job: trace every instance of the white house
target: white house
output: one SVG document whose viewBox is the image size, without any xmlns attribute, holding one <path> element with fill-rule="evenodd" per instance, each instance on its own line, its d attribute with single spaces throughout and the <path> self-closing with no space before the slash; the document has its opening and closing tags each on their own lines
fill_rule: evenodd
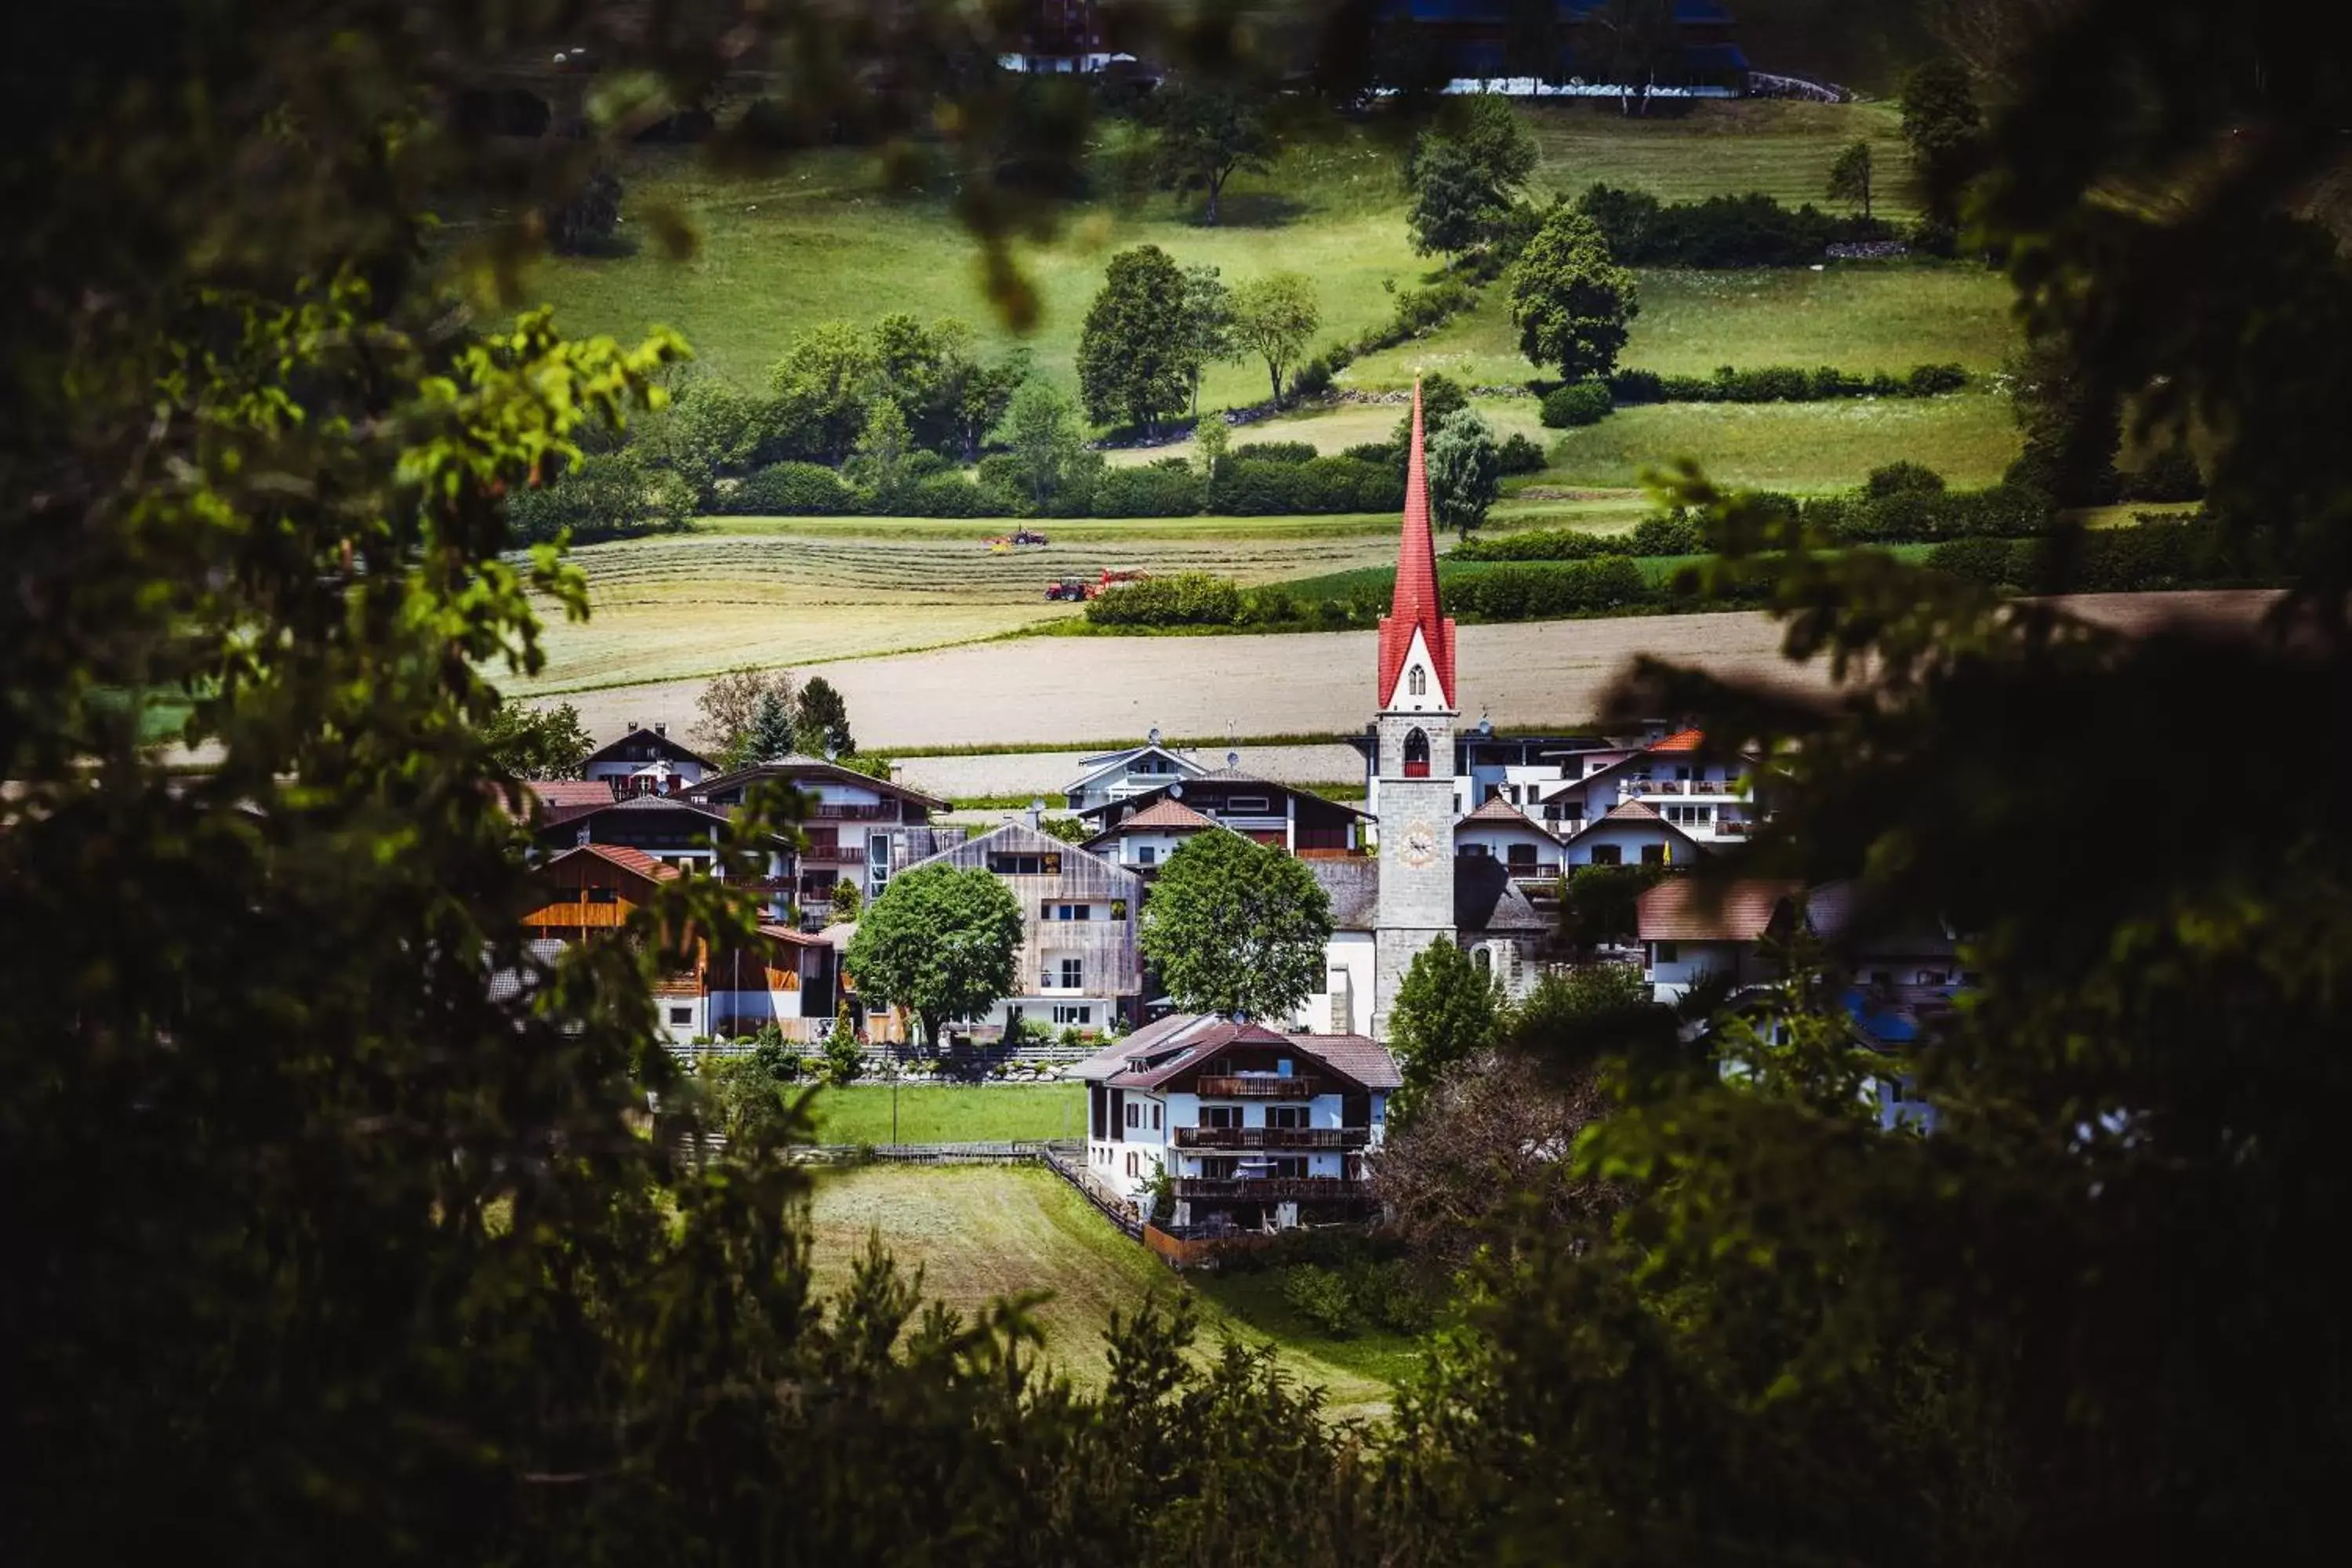
<svg viewBox="0 0 2352 1568">
<path fill-rule="evenodd" d="M 1155 871 L 1182 843 L 1202 831 L 1221 830 L 1221 824 L 1179 800 L 1164 795 L 1084 841 L 1084 847 L 1146 876 Z"/>
<path fill-rule="evenodd" d="M 1482 856 L 1504 864 L 1514 880 L 1556 880 L 1562 875 L 1562 846 L 1557 837 L 1498 794 L 1455 824 L 1456 855 Z"/>
<path fill-rule="evenodd" d="M 1087 1166 L 1097 1185 L 1118 1198 L 1139 1202 L 1163 1171 L 1170 1179 L 1169 1205 L 1150 1215 L 1164 1230 L 1196 1234 L 1277 1230 L 1297 1225 L 1361 1221 L 1371 1214 L 1363 1181 L 1363 1156 L 1381 1141 L 1388 1095 L 1402 1082 L 1389 1052 L 1363 1037 L 1301 1037 L 1202 1015 L 1181 1015 L 1151 1025 L 1078 1066 L 1075 1073 L 1088 1085 Z"/>
<path fill-rule="evenodd" d="M 1656 809 L 1643 803 L 1629 801 L 1615 805 L 1605 814 L 1561 840 L 1562 859 L 1568 868 L 1587 865 L 1690 865 L 1706 853 L 1687 832 L 1667 822 Z"/>
<path fill-rule="evenodd" d="M 798 902 L 806 926 L 822 927 L 830 914 L 836 885 L 852 881 L 868 898 L 879 895 L 891 874 L 889 830 L 906 824 L 922 824 L 949 804 L 893 781 L 878 779 L 820 758 L 793 755 L 751 765 L 704 780 L 688 793 L 690 799 L 730 812 L 741 805 L 747 790 L 762 782 L 787 784 L 811 800 L 802 829 L 808 845 L 799 857 Z"/>
<path fill-rule="evenodd" d="M 1778 880 L 1742 880 L 1726 884 L 1706 883 L 1675 875 L 1645 891 L 1636 902 L 1636 936 L 1643 950 L 1644 975 L 1659 1003 L 1677 1003 L 1693 988 L 1710 981 L 1727 981 L 1733 987 L 1770 983 L 1780 975 L 1759 947 L 1768 936 L 1785 941 L 1801 919 L 1801 883 Z"/>
<path fill-rule="evenodd" d="M 1191 754 L 1161 746 L 1157 730 L 1153 731 L 1146 745 L 1085 758 L 1081 765 L 1087 770 L 1062 791 L 1068 809 L 1075 813 L 1089 812 L 1107 804 L 1158 791 L 1171 784 L 1199 776 L 1208 769 Z"/>
<path fill-rule="evenodd" d="M 580 771 L 585 780 L 605 784 L 617 794 L 675 794 L 690 787 L 717 770 L 711 763 L 667 734 L 666 722 L 644 730 L 632 721 L 625 733 L 592 752 L 581 763 Z"/>
</svg>

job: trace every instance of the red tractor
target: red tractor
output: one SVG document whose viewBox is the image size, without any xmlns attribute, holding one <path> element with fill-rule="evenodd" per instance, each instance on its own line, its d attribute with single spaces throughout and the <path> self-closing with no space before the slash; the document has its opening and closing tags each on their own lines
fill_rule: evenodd
<svg viewBox="0 0 2352 1568">
<path fill-rule="evenodd" d="M 1071 576 L 1057 579 L 1047 584 L 1045 596 L 1049 601 L 1062 601 L 1079 602 L 1096 597 L 1099 590 L 1097 585 L 1078 577 Z"/>
</svg>

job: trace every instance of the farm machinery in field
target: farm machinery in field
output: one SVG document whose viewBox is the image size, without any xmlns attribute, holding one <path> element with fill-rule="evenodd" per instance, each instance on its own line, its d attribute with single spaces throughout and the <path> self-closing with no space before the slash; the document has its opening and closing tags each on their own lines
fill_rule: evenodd
<svg viewBox="0 0 2352 1568">
<path fill-rule="evenodd" d="M 1074 576 L 1063 576 L 1048 583 L 1045 596 L 1049 601 L 1083 601 L 1097 598 L 1104 593 L 1148 580 L 1150 574 L 1142 571 L 1104 569 L 1095 580 Z"/>
</svg>

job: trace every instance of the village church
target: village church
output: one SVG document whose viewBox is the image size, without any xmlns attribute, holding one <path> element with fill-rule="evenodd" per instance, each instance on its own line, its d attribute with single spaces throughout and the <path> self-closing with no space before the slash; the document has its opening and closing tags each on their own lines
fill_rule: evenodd
<svg viewBox="0 0 2352 1568">
<path fill-rule="evenodd" d="M 1415 956 L 1440 940 L 1458 942 L 1517 999 L 1533 986 L 1538 969 L 1531 958 L 1550 924 L 1514 884 L 1507 866 L 1491 857 L 1456 855 L 1455 723 L 1458 719 L 1454 622 L 1443 613 L 1429 502 L 1423 411 L 1418 385 L 1414 390 L 1402 526 L 1391 611 L 1380 621 L 1375 689 L 1378 709 L 1366 739 L 1372 744 L 1377 851 L 1374 857 L 1309 858 L 1308 864 L 1331 900 L 1334 931 L 1327 952 L 1327 990 L 1306 1004 L 1299 1022 L 1315 1032 L 1364 1035 L 1385 1041 L 1394 996 Z"/>
</svg>

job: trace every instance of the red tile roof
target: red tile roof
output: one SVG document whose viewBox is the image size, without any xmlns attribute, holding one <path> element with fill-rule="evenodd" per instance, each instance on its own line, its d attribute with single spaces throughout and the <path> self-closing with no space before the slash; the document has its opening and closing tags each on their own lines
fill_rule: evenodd
<svg viewBox="0 0 2352 1568">
<path fill-rule="evenodd" d="M 1540 832 L 1547 831 L 1517 806 L 1496 795 L 1490 798 L 1460 821 L 1464 824 L 1486 822 L 1533 827 Z"/>
<path fill-rule="evenodd" d="M 1647 749 L 1651 753 L 1671 753 L 1696 752 L 1702 749 L 1704 742 L 1704 732 L 1697 729 L 1686 729 L 1657 742 Z"/>
<path fill-rule="evenodd" d="M 822 935 L 804 932 L 791 927 L 762 922 L 758 928 L 761 934 L 786 944 L 802 947 L 824 947 L 830 945 Z"/>
<path fill-rule="evenodd" d="M 1414 389 L 1402 528 L 1391 612 L 1380 622 L 1378 703 L 1385 709 L 1392 699 L 1416 631 L 1421 632 L 1436 673 L 1440 700 L 1454 707 L 1454 622 L 1444 616 L 1439 591 L 1428 493 L 1421 394 L 1417 381 Z"/>
<path fill-rule="evenodd" d="M 1214 827 L 1218 825 L 1210 817 L 1177 800 L 1162 797 L 1116 825 L 1109 832 L 1119 833 L 1131 829 L 1194 830 Z"/>
<path fill-rule="evenodd" d="M 593 805 L 612 805 L 615 797 L 610 783 L 603 780 L 530 781 L 525 786 L 543 811 Z"/>
<path fill-rule="evenodd" d="M 598 843 L 592 843 L 576 847 L 552 858 L 549 863 L 552 865 L 574 855 L 591 855 L 650 880 L 662 881 L 675 879 L 682 874 L 677 868 L 632 847 Z"/>
<path fill-rule="evenodd" d="M 1802 884 L 1795 880 L 1740 880 L 1726 884 L 1673 876 L 1644 892 L 1637 901 L 1637 935 L 1641 941 L 1752 942 L 1763 937 L 1780 904 L 1801 894 Z"/>
</svg>

